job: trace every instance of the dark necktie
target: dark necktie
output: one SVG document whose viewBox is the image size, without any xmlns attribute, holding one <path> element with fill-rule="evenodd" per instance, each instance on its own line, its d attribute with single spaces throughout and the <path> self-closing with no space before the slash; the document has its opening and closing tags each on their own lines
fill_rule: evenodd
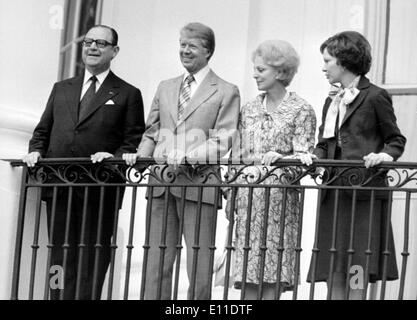
<svg viewBox="0 0 417 320">
<path fill-rule="evenodd" d="M 185 79 L 182 85 L 179 98 L 178 109 L 178 120 L 182 120 L 181 119 L 184 113 L 185 108 L 187 104 L 190 99 L 191 93 L 191 88 L 190 84 L 194 81 L 194 79 L 193 75 L 189 74 Z"/>
<path fill-rule="evenodd" d="M 96 76 L 91 76 L 93 77 L 90 77 L 91 82 L 90 86 L 84 95 L 79 105 L 79 118 L 77 119 L 83 119 L 88 109 L 88 107 L 91 103 L 95 96 L 96 90 L 96 83 L 97 79 Z"/>
</svg>

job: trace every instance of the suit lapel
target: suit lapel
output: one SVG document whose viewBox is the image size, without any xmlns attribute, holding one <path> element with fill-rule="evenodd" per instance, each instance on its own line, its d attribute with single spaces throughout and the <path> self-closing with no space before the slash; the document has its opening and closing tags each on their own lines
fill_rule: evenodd
<svg viewBox="0 0 417 320">
<path fill-rule="evenodd" d="M 81 92 L 82 90 L 84 76 L 84 72 L 82 74 L 74 78 L 67 83 L 67 87 L 65 91 L 65 95 L 67 103 L 67 106 L 73 122 L 75 125 L 78 121 L 78 110 Z"/>
<path fill-rule="evenodd" d="M 178 121 L 177 126 L 183 122 L 198 108 L 217 91 L 217 77 L 214 72 L 210 70 L 206 77 L 197 89 L 197 90 L 190 100 L 187 106 L 185 107 L 184 114 L 180 121 Z"/>
<path fill-rule="evenodd" d="M 107 101 L 112 98 L 118 94 L 117 88 L 119 87 L 116 76 L 110 71 L 110 72 L 97 92 L 94 99 L 91 104 L 87 108 L 87 109 L 83 118 L 79 120 L 77 125 L 79 125 L 87 119 L 99 108 Z"/>
<path fill-rule="evenodd" d="M 347 120 L 362 103 L 368 93 L 369 84 L 369 80 L 366 77 L 362 76 L 359 82 L 358 87 L 360 91 L 359 95 L 356 98 L 346 109 L 346 113 L 341 125 L 342 126 Z"/>
<path fill-rule="evenodd" d="M 175 123 L 177 122 L 178 116 L 178 109 L 179 95 L 183 78 L 183 76 L 179 76 L 181 77 L 174 78 L 170 85 L 170 87 L 167 91 L 169 95 L 168 100 L 172 102 L 172 107 L 169 108 L 169 111 L 174 122 Z"/>
</svg>

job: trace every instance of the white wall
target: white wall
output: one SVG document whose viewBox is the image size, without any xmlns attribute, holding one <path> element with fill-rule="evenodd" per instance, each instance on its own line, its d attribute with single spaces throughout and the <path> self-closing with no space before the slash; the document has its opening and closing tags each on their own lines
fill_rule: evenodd
<svg viewBox="0 0 417 320">
<path fill-rule="evenodd" d="M 18 0 L 12 1 L 0 0 L 0 40 L 2 47 L 0 54 L 0 87 L 1 105 L 9 106 L 16 110 L 42 112 L 53 84 L 57 79 L 59 52 L 60 47 L 61 31 L 57 22 L 57 10 L 63 6 L 65 0 Z"/>
</svg>

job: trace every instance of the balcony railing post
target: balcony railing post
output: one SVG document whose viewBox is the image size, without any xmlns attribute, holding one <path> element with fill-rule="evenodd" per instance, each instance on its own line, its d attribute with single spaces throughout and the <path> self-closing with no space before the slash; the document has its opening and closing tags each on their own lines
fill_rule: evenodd
<svg viewBox="0 0 417 320">
<path fill-rule="evenodd" d="M 319 227 L 320 229 L 319 222 L 320 214 L 321 202 L 322 190 L 320 187 L 318 190 L 318 198 L 316 212 L 316 218 L 315 231 L 314 242 L 312 252 L 312 259 L 311 266 L 312 264 L 311 273 L 311 282 L 309 298 L 310 300 L 314 300 L 315 283 L 317 264 L 317 256 L 320 251 L 318 247 L 318 243 Z"/>
<path fill-rule="evenodd" d="M 20 266 L 22 250 L 23 236 L 24 225 L 27 194 L 27 186 L 26 186 L 28 179 L 28 168 L 25 166 L 23 166 L 21 180 L 18 217 L 17 221 L 17 225 L 14 256 L 13 269 L 12 279 L 11 298 L 13 300 L 18 300 L 19 283 L 20 275 Z"/>
<path fill-rule="evenodd" d="M 132 252 L 134 247 L 133 244 L 133 236 L 135 219 L 136 209 L 137 187 L 138 186 L 134 186 L 133 189 L 132 196 L 132 200 L 130 214 L 129 231 L 128 240 L 128 244 L 126 245 L 127 251 L 127 258 L 126 265 L 125 280 L 124 295 L 123 299 L 126 300 L 128 299 L 129 291 L 130 270 L 131 268 L 131 260 Z"/>
<path fill-rule="evenodd" d="M 36 265 L 37 259 L 37 255 L 39 247 L 39 230 L 40 226 L 41 206 L 41 195 L 42 191 L 41 188 L 37 189 L 36 205 L 35 224 L 34 228 L 33 241 L 31 246 L 32 250 L 32 254 L 30 274 L 29 291 L 29 300 L 33 300 L 35 280 Z"/>
<path fill-rule="evenodd" d="M 54 236 L 53 238 L 56 213 L 58 191 L 56 185 L 53 189 L 53 193 L 51 209 L 51 216 L 46 218 L 50 220 L 48 224 L 49 228 L 48 237 L 48 242 L 47 249 L 48 247 L 47 261 L 45 273 L 44 299 L 44 300 L 48 300 L 49 295 L 50 291 L 50 276 L 52 257 L 52 251 L 54 248 Z"/>
<path fill-rule="evenodd" d="M 211 232 L 211 239 L 209 248 L 210 252 L 209 265 L 208 271 L 209 289 L 209 295 L 208 299 L 210 300 L 211 299 L 211 295 L 212 287 L 214 257 L 216 248 L 215 243 L 216 237 L 217 219 L 218 205 L 221 195 L 220 187 L 215 187 L 215 194 L 213 210 L 213 222 Z"/>
<path fill-rule="evenodd" d="M 183 250 L 182 242 L 182 238 L 184 227 L 185 204 L 186 188 L 187 187 L 181 187 L 181 197 L 180 212 L 179 231 L 177 237 L 177 243 L 176 250 L 177 248 L 176 264 L 174 282 L 174 290 L 173 299 L 176 300 L 178 299 L 178 292 L 179 280 L 180 272 L 181 258 L 182 248 Z"/>
<path fill-rule="evenodd" d="M 331 247 L 329 250 L 331 256 L 330 257 L 329 276 L 328 287 L 327 300 L 331 300 L 332 298 L 333 287 L 334 277 L 334 265 L 335 257 L 337 253 L 336 245 L 337 237 L 337 224 L 339 205 L 339 194 L 340 190 L 336 188 L 335 192 L 335 196 L 333 217 L 332 234 L 332 242 Z"/>
<path fill-rule="evenodd" d="M 400 279 L 400 284 L 399 291 L 398 300 L 403 300 L 405 280 L 407 265 L 407 261 L 408 257 L 410 254 L 408 250 L 409 250 L 409 231 L 410 209 L 410 202 L 411 194 L 408 190 L 406 193 L 405 215 L 404 224 L 404 241 L 402 253 L 401 252 L 402 258 L 402 265 Z"/>
<path fill-rule="evenodd" d="M 365 272 L 364 291 L 362 299 L 365 300 L 368 292 L 369 278 L 370 258 L 373 253 L 371 249 L 372 235 L 372 231 L 374 216 L 375 196 L 375 192 L 373 189 L 371 192 L 370 209 L 369 218 L 368 237 L 368 241 L 367 250 L 365 251 L 366 257 Z"/>
</svg>

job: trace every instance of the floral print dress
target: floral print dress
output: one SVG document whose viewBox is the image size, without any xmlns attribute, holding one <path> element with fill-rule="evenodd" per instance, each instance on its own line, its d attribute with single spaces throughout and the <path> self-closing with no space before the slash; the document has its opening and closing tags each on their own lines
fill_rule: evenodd
<svg viewBox="0 0 417 320">
<path fill-rule="evenodd" d="M 300 209 L 299 192 L 293 188 L 287 188 L 285 193 L 284 188 L 269 188 L 269 202 L 267 230 L 264 230 L 265 220 L 265 199 L 268 188 L 257 187 L 251 189 L 240 187 L 237 192 L 235 203 L 236 222 L 235 229 L 235 250 L 234 273 L 235 287 L 240 288 L 244 270 L 246 266 L 246 283 L 260 284 L 261 270 L 263 264 L 263 282 L 268 283 L 276 283 L 278 270 L 281 222 L 284 218 L 284 230 L 282 240 L 283 249 L 281 258 L 282 264 L 280 282 L 284 285 L 284 289 L 290 289 L 294 286 L 295 256 L 295 251 L 299 225 L 299 213 Z M 316 123 L 315 113 L 312 107 L 295 93 L 288 93 L 283 101 L 272 113 L 268 112 L 264 103 L 265 94 L 260 95 L 242 107 L 239 124 L 240 142 L 235 145 L 232 151 L 233 157 L 241 156 L 245 159 L 261 159 L 268 151 L 275 151 L 285 156 L 289 156 L 312 151 L 314 146 Z M 274 170 L 274 174 L 267 177 L 260 185 L 282 184 L 285 180 L 284 169 L 259 165 L 245 167 L 234 183 L 241 184 L 256 181 L 263 178 L 269 170 Z M 246 233 L 247 221 L 250 214 L 249 234 Z M 286 197 L 285 214 L 283 218 L 283 201 Z M 251 210 L 248 209 L 252 198 Z M 244 167 L 233 167 L 236 170 Z M 264 252 L 266 258 L 261 258 Z M 267 247 L 266 251 L 260 248 Z"/>
</svg>

